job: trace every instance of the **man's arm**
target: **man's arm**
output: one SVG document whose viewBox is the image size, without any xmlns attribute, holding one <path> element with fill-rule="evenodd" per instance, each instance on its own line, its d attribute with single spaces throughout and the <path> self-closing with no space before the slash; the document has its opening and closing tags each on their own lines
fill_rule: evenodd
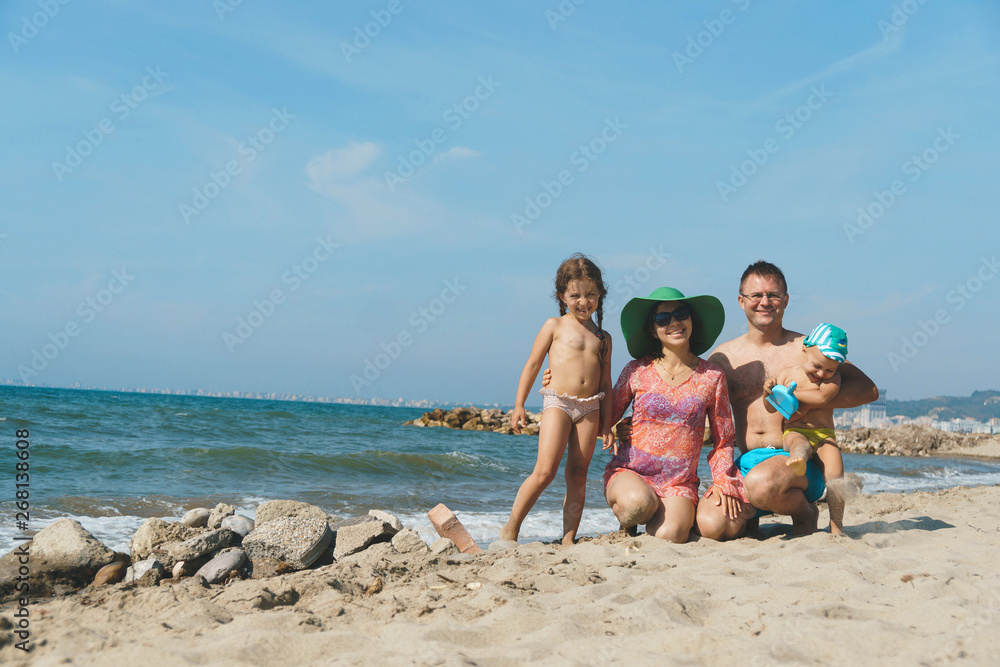
<svg viewBox="0 0 1000 667">
<path fill-rule="evenodd" d="M 839 369 L 841 376 L 841 388 L 836 397 L 827 406 L 831 408 L 842 409 L 857 407 L 877 400 L 879 393 L 877 388 L 872 380 L 855 366 L 846 361 Z"/>
</svg>

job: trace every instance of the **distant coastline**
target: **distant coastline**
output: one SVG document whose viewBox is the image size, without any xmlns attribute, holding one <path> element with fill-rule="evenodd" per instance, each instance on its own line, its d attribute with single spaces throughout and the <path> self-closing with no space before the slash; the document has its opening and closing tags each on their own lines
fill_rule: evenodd
<svg viewBox="0 0 1000 667">
<path fill-rule="evenodd" d="M 454 402 L 425 399 L 405 399 L 401 397 L 395 398 L 327 397 L 271 392 L 213 391 L 199 389 L 195 390 L 180 390 L 157 388 L 142 388 L 124 387 L 116 388 L 89 386 L 55 386 L 39 384 L 26 384 L 18 381 L 0 380 L 0 385 L 15 388 L 90 391 L 155 395 L 224 398 L 255 400 L 284 401 L 386 407 L 420 408 L 425 409 L 458 407 L 469 404 L 465 402 Z M 485 407 L 508 410 L 512 408 L 512 404 L 484 403 Z"/>
</svg>

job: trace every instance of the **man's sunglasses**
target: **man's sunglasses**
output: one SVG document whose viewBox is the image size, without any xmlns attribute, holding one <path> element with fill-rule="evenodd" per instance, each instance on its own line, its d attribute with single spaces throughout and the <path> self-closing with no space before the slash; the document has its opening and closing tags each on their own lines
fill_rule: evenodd
<svg viewBox="0 0 1000 667">
<path fill-rule="evenodd" d="M 656 325 L 662 327 L 668 326 L 674 319 L 678 322 L 688 320 L 692 312 L 688 305 L 682 305 L 670 312 L 662 311 L 656 314 L 653 319 Z"/>
</svg>

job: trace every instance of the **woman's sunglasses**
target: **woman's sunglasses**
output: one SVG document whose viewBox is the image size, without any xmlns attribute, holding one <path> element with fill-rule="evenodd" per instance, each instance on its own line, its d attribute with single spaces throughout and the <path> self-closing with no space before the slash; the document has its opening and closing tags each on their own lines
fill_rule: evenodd
<svg viewBox="0 0 1000 667">
<path fill-rule="evenodd" d="M 656 325 L 662 327 L 668 326 L 674 320 L 679 322 L 689 319 L 691 312 L 690 306 L 682 305 L 671 311 L 667 312 L 663 311 L 656 314 L 653 319 Z"/>
</svg>

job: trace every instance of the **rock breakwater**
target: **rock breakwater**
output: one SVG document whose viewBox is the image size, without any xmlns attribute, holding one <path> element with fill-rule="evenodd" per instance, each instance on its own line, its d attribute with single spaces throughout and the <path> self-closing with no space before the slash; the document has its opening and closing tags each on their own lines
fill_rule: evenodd
<svg viewBox="0 0 1000 667">
<path fill-rule="evenodd" d="M 987 451 L 978 451 L 985 446 L 998 441 L 998 436 L 985 434 L 970 434 L 946 432 L 928 426 L 912 425 L 899 425 L 886 428 L 857 428 L 837 431 L 837 440 L 840 447 L 844 452 L 898 456 L 965 455 L 976 455 L 991 456 Z"/>
<path fill-rule="evenodd" d="M 510 425 L 510 411 L 505 411 L 498 408 L 484 409 L 473 407 L 460 407 L 446 411 L 440 408 L 425 413 L 419 418 L 405 422 L 404 425 L 423 427 L 441 427 L 465 430 L 490 431 L 508 434 L 516 434 Z M 541 413 L 526 412 L 527 423 L 521 430 L 521 434 L 537 435 L 542 417 Z"/>
</svg>

